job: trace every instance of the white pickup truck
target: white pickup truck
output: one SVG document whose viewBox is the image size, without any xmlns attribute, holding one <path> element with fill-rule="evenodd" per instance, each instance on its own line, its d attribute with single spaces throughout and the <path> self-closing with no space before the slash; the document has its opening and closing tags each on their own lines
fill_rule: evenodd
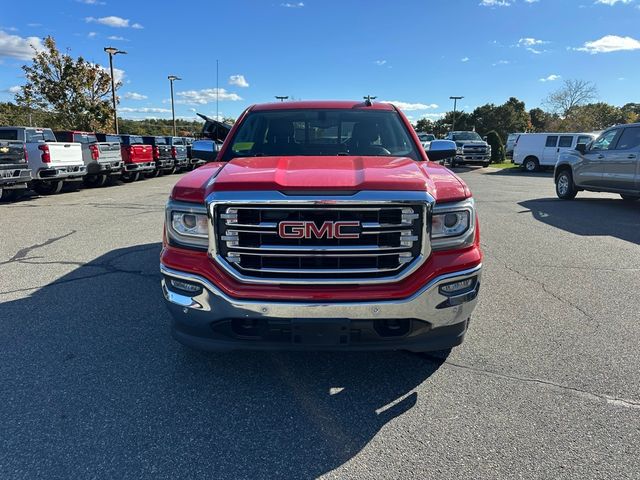
<svg viewBox="0 0 640 480">
<path fill-rule="evenodd" d="M 6 140 L 15 140 L 23 142 L 28 159 L 28 165 L 31 171 L 33 180 L 31 186 L 36 192 L 42 195 L 60 193 L 65 182 L 81 181 L 86 172 L 86 167 L 83 161 L 81 144 L 72 142 L 57 142 L 53 131 L 47 128 L 21 127 L 10 126 L 8 127 L 0 127 L 0 135 Z"/>
</svg>

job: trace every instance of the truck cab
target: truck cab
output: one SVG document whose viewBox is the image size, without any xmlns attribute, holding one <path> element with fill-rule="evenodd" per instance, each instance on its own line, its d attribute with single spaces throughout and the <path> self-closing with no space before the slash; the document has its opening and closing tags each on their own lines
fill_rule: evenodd
<svg viewBox="0 0 640 480">
<path fill-rule="evenodd" d="M 488 167 L 491 160 L 491 147 L 477 132 L 471 131 L 455 131 L 448 133 L 445 137 L 446 140 L 454 141 L 457 147 L 455 157 L 451 162 L 452 168 L 458 165 L 473 164 L 480 164 L 484 167 Z"/>
<path fill-rule="evenodd" d="M 187 153 L 187 145 L 184 137 L 178 137 L 169 136 L 165 137 L 168 143 L 171 148 L 171 155 L 174 161 L 174 165 L 176 170 L 186 170 L 189 165 L 189 161 Z"/>
<path fill-rule="evenodd" d="M 152 172 L 155 168 L 155 162 L 153 156 L 153 147 L 145 144 L 143 140 L 142 136 L 137 135 L 119 134 L 121 145 L 121 153 L 124 164 L 124 170 L 121 177 L 124 182 L 131 182 L 139 180 L 142 174 Z"/>
<path fill-rule="evenodd" d="M 0 137 L 14 139 L 22 143 L 27 157 L 27 162 L 30 169 L 32 178 L 31 187 L 38 193 L 44 195 L 59 193 L 65 183 L 82 181 L 87 169 L 82 158 L 82 153 L 80 145 L 74 142 L 58 142 L 52 130 L 47 128 L 27 127 L 10 127 L 0 127 Z"/>
<path fill-rule="evenodd" d="M 28 166 L 26 149 L 25 144 L 15 138 L 14 132 L 10 131 L 0 131 L 0 201 L 8 201 L 15 200 L 25 192 L 31 179 L 31 171 Z"/>
<path fill-rule="evenodd" d="M 99 141 L 95 133 L 79 131 L 53 131 L 58 141 L 79 143 L 81 146 L 83 160 L 86 166 L 87 172 L 84 178 L 85 185 L 95 187 L 104 186 L 111 176 L 118 176 L 122 173 L 123 165 L 119 141 Z"/>
<path fill-rule="evenodd" d="M 172 149 L 168 141 L 168 137 L 160 136 L 143 136 L 142 138 L 144 143 L 152 147 L 154 163 L 154 168 L 145 175 L 148 177 L 156 177 L 163 174 L 170 173 L 174 173 L 176 170 L 175 162 L 172 153 Z"/>
</svg>

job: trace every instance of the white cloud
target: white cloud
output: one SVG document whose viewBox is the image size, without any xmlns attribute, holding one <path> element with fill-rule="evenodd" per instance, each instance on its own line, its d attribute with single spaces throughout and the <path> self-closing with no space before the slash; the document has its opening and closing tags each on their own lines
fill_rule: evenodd
<svg viewBox="0 0 640 480">
<path fill-rule="evenodd" d="M 469 61 L 470 60 L 469 57 L 463 57 L 461 60 L 461 62 L 465 63 Z"/>
<path fill-rule="evenodd" d="M 382 59 L 380 60 L 375 60 L 374 63 L 379 66 L 382 66 L 386 64 L 387 62 L 387 60 Z"/>
<path fill-rule="evenodd" d="M 406 111 L 418 111 L 422 110 L 435 109 L 439 107 L 437 104 L 431 104 L 413 103 L 398 101 L 390 101 L 384 100 L 380 103 L 387 103 L 392 104 L 401 110 Z"/>
<path fill-rule="evenodd" d="M 122 82 L 125 76 L 125 74 L 124 70 L 116 68 L 114 68 L 114 80 L 117 84 L 118 83 Z M 98 67 L 105 71 L 105 72 L 110 73 L 109 67 L 105 67 L 101 65 L 98 65 Z"/>
<path fill-rule="evenodd" d="M 89 32 L 87 35 L 88 38 L 93 38 L 98 35 L 96 34 L 98 33 L 91 31 L 93 32 Z"/>
<path fill-rule="evenodd" d="M 587 52 L 591 54 L 606 53 L 621 51 L 627 51 L 640 50 L 640 41 L 629 36 L 623 37 L 615 35 L 607 35 L 597 40 L 585 42 L 584 46 L 575 50 Z"/>
<path fill-rule="evenodd" d="M 292 3 L 286 2 L 288 3 L 281 3 L 280 5 L 281 7 L 290 8 L 301 8 L 305 6 L 306 5 L 302 2 L 296 2 Z"/>
<path fill-rule="evenodd" d="M 12 86 L 5 90 L 3 90 L 7 92 L 15 95 L 21 91 L 21 86 L 17 85 L 16 86 Z"/>
<path fill-rule="evenodd" d="M 229 84 L 245 88 L 250 86 L 249 85 L 244 76 L 245 75 L 238 74 L 236 75 L 231 75 L 229 78 Z"/>
<path fill-rule="evenodd" d="M 43 46 L 40 38 L 36 37 L 21 37 L 17 35 L 12 35 L 0 30 L 0 57 L 9 57 L 24 60 L 31 60 L 34 55 L 34 48 L 37 50 L 42 50 Z"/>
<path fill-rule="evenodd" d="M 178 92 L 175 94 L 182 99 L 175 101 L 179 104 L 202 105 L 215 102 L 217 97 L 218 97 L 220 101 L 239 101 L 244 100 L 239 95 L 227 91 L 223 88 L 218 89 L 214 88 L 209 89 L 193 90 Z"/>
<path fill-rule="evenodd" d="M 507 0 L 482 0 L 479 5 L 481 6 L 488 7 L 507 7 L 511 6 L 511 2 Z"/>
<path fill-rule="evenodd" d="M 612 6 L 618 3 L 625 4 L 631 3 L 632 0 L 598 0 L 594 3 L 598 4 L 602 4 L 605 5 Z"/>
<path fill-rule="evenodd" d="M 39 23 L 28 23 L 27 26 L 33 28 L 40 27 L 43 25 Z"/>
<path fill-rule="evenodd" d="M 445 113 L 428 113 L 420 116 L 420 118 L 425 118 L 433 120 L 437 120 L 443 118 L 445 115 Z"/>
<path fill-rule="evenodd" d="M 118 110 L 119 112 L 130 113 L 170 113 L 172 110 L 164 108 L 146 107 L 135 108 L 127 107 L 119 107 Z"/>
<path fill-rule="evenodd" d="M 494 66 L 494 67 L 500 65 L 507 65 L 511 63 L 507 60 L 500 60 L 496 62 L 491 65 Z"/>
<path fill-rule="evenodd" d="M 121 36 L 117 36 L 113 35 L 112 36 L 108 36 L 107 39 L 115 41 L 129 41 L 128 39 Z"/>
<path fill-rule="evenodd" d="M 530 37 L 523 37 L 525 38 L 520 38 L 517 44 L 518 46 L 531 47 L 539 45 L 541 45 L 549 43 L 548 41 L 545 41 L 538 39 Z"/>
<path fill-rule="evenodd" d="M 126 99 L 139 101 L 137 100 L 144 100 L 148 98 L 147 96 L 139 93 L 133 92 L 127 92 L 122 96 Z"/>
<path fill-rule="evenodd" d="M 79 3 L 85 4 L 88 5 L 106 5 L 106 2 L 101 1 L 97 0 L 75 0 Z"/>
<path fill-rule="evenodd" d="M 559 80 L 561 77 L 560 75 L 552 74 L 548 76 L 543 78 L 540 78 L 539 81 L 542 82 L 547 82 Z"/>
<path fill-rule="evenodd" d="M 88 23 L 96 23 L 107 26 L 115 28 L 129 28 L 140 29 L 144 27 L 138 23 L 129 24 L 131 20 L 116 16 L 107 16 L 98 18 L 94 17 L 86 17 L 85 20 Z"/>
</svg>

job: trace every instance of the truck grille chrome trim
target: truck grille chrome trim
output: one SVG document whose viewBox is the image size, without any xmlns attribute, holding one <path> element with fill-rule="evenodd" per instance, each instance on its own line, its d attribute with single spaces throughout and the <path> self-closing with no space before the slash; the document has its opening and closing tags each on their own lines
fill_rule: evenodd
<svg viewBox="0 0 640 480">
<path fill-rule="evenodd" d="M 209 216 L 209 256 L 235 278 L 246 283 L 311 284 L 363 284 L 396 282 L 411 274 L 431 254 L 430 235 L 431 218 L 434 202 L 433 198 L 425 192 L 364 191 L 349 195 L 307 196 L 286 195 L 279 191 L 256 192 L 213 192 L 207 199 L 207 209 Z"/>
</svg>

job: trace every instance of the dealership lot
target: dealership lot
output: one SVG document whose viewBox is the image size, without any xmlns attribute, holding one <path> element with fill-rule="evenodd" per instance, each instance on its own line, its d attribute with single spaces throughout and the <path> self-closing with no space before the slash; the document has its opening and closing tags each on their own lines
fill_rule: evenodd
<svg viewBox="0 0 640 480">
<path fill-rule="evenodd" d="M 557 201 L 550 174 L 525 175 L 492 169 L 460 171 L 477 198 L 486 257 L 481 296 L 466 342 L 443 361 L 434 356 L 403 353 L 253 353 L 207 354 L 189 351 L 168 337 L 169 318 L 160 293 L 158 265 L 164 205 L 175 176 L 0 205 L 0 373 L 0 418 L 0 478 L 184 478 L 348 478 L 636 478 L 640 469 L 640 246 L 640 204 L 626 204 L 614 195 L 581 193 L 574 202 Z"/>
</svg>

